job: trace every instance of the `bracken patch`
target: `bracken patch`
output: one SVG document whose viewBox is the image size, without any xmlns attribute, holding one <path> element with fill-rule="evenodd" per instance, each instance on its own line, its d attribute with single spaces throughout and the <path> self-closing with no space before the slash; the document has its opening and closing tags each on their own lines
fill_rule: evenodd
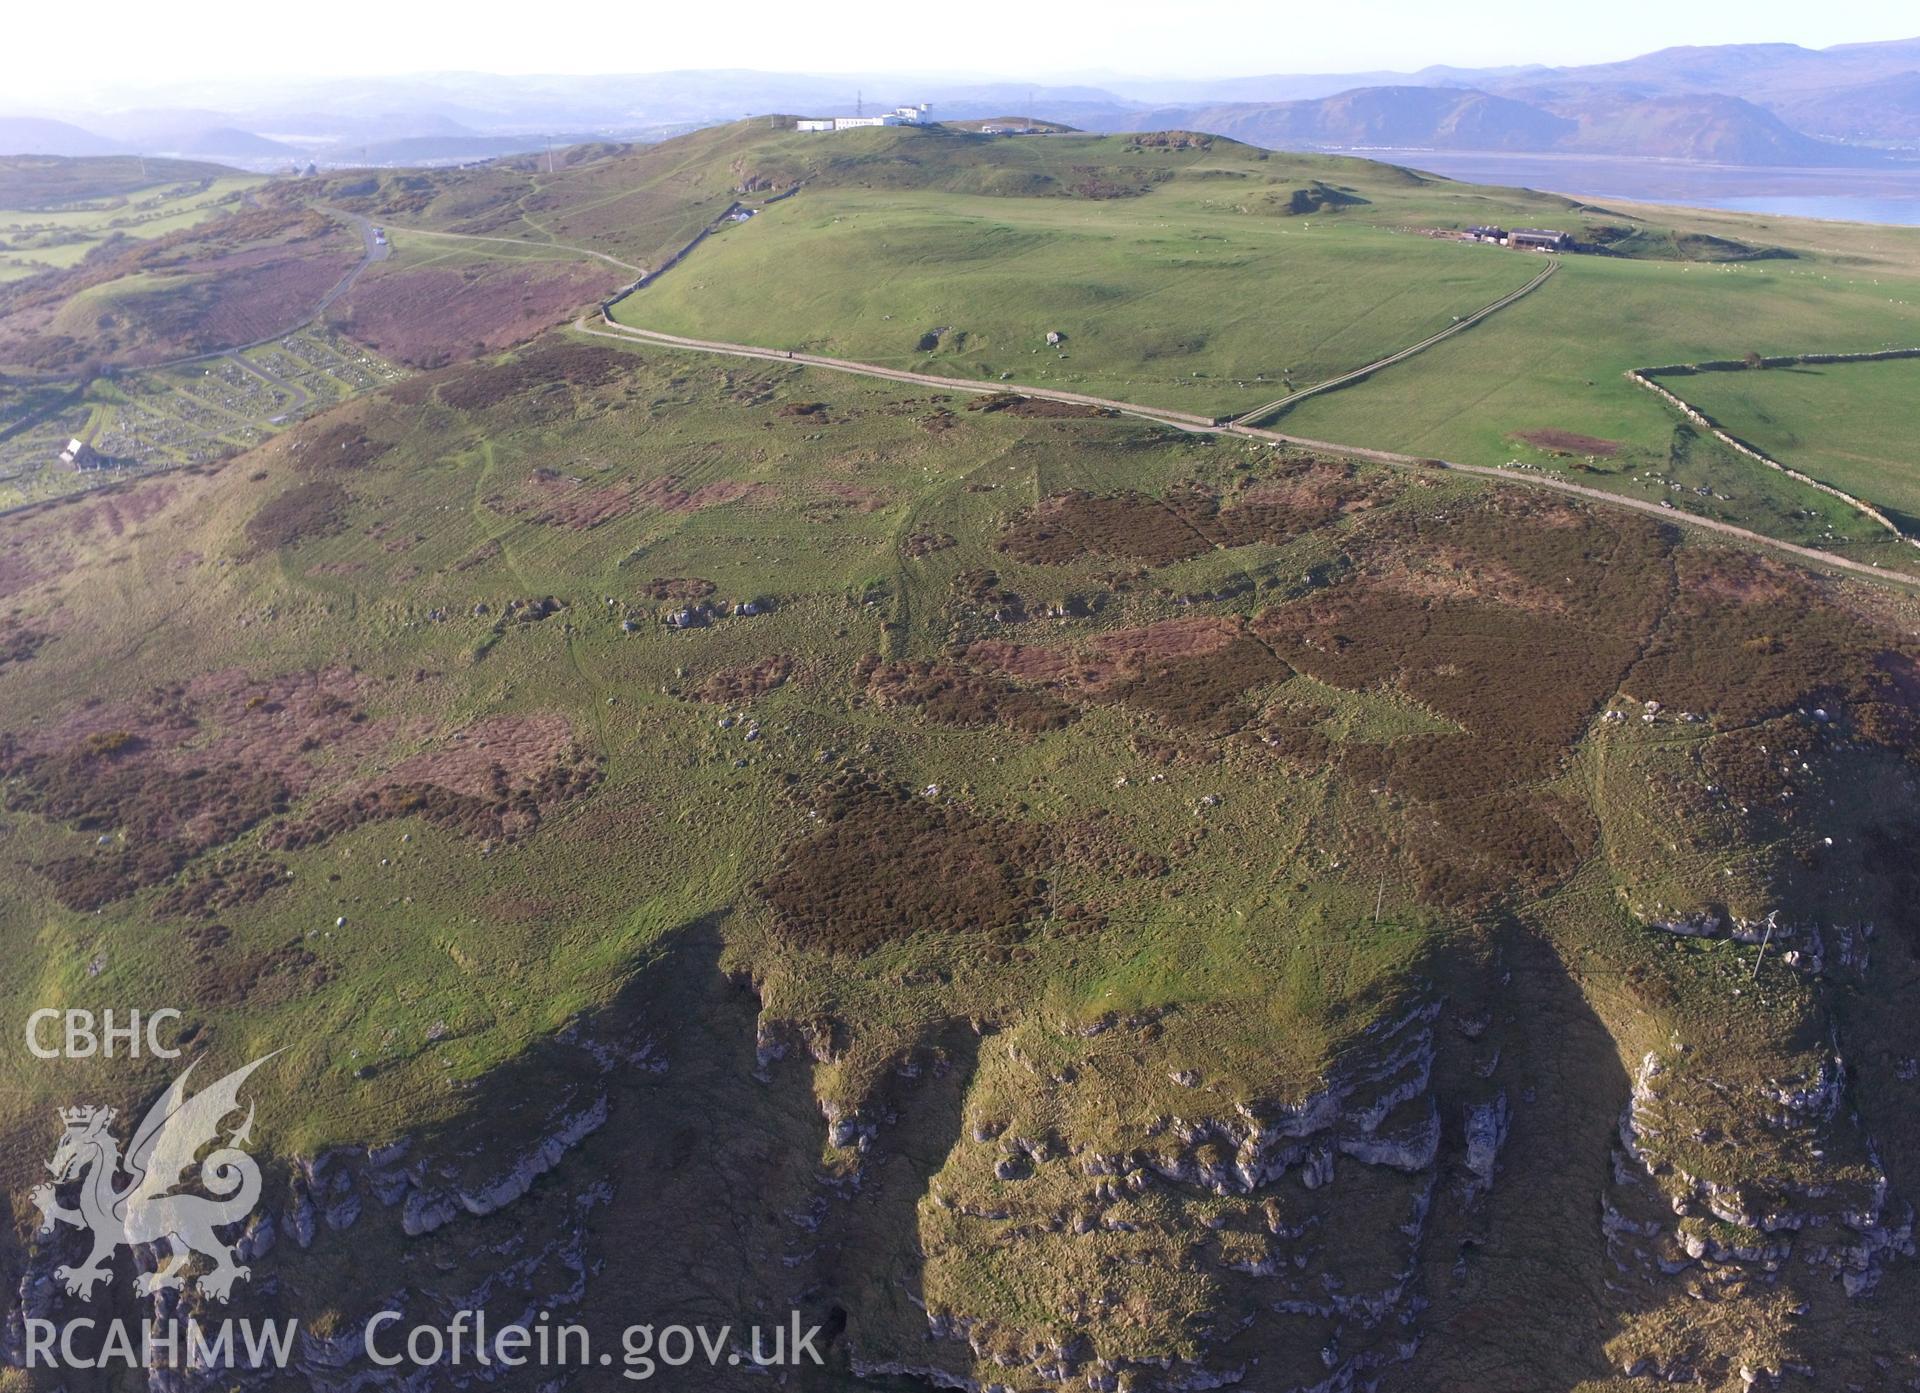
<svg viewBox="0 0 1920 1393">
<path fill-rule="evenodd" d="M 796 666 L 794 659 L 788 655 L 775 654 L 751 663 L 726 668 L 710 675 L 696 688 L 694 694 L 698 700 L 716 704 L 733 705 L 748 702 L 782 686 L 791 678 Z"/>
<path fill-rule="evenodd" d="M 988 568 L 971 568 L 956 575 L 952 583 L 952 591 L 963 610 L 999 623 L 1017 624 L 1026 621 L 1029 612 L 1025 599 L 1016 592 L 1003 586 L 997 572 Z"/>
<path fill-rule="evenodd" d="M 1388 518 L 1366 538 L 1353 574 L 1326 591 L 1262 612 L 1254 626 L 1289 664 L 1329 684 L 1359 691 L 1386 685 L 1462 728 L 1462 734 L 1420 736 L 1374 752 L 1371 775 L 1424 800 L 1477 796 L 1548 774 L 1569 752 L 1636 659 L 1662 608 L 1669 589 L 1668 539 L 1656 524 L 1635 519 L 1603 520 L 1575 505 L 1493 493 L 1448 515 Z M 1502 603 L 1503 595 L 1432 595 L 1403 583 L 1408 556 L 1443 555 L 1510 574 L 1520 603 Z M 1540 593 L 1557 596 L 1557 609 L 1533 602 Z"/>
<path fill-rule="evenodd" d="M 61 903 L 78 910 L 94 909 L 173 876 L 201 849 L 226 843 L 287 807 L 290 791 L 284 778 L 223 762 L 179 772 L 136 756 L 82 751 L 22 768 L 23 788 L 8 797 L 8 806 L 86 832 L 123 830 L 126 841 L 113 840 L 95 853 L 58 857 L 39 866 Z"/>
<path fill-rule="evenodd" d="M 47 633 L 21 625 L 16 620 L 6 620 L 0 627 L 0 669 L 12 664 L 23 664 L 33 659 L 51 636 Z"/>
<path fill-rule="evenodd" d="M 1017 559 L 1035 565 L 1068 564 L 1090 556 L 1113 557 L 1152 566 L 1168 565 L 1217 548 L 1231 548 L 1259 543 L 1282 544 L 1350 513 L 1372 508 L 1390 496 L 1394 485 L 1381 477 L 1367 476 L 1354 466 L 1309 459 L 1290 461 L 1228 495 L 1191 481 L 1175 485 L 1159 498 L 1132 490 L 1102 496 L 1080 491 L 1057 495 L 1015 517 L 1006 526 L 998 548 Z"/>
<path fill-rule="evenodd" d="M 1557 773 L 1641 653 L 1671 593 L 1670 537 L 1652 521 L 1602 517 L 1581 506 L 1499 492 L 1440 514 L 1385 517 L 1352 545 L 1353 568 L 1336 585 L 1260 614 L 1253 625 L 1290 664 L 1323 682 L 1356 691 L 1387 689 L 1459 727 L 1458 732 L 1412 735 L 1386 744 L 1345 744 L 1331 752 L 1346 779 L 1359 787 L 1410 799 L 1396 852 L 1409 858 L 1422 895 L 1435 903 L 1474 908 L 1506 893 L 1537 893 L 1572 872 L 1594 841 L 1586 812 L 1540 787 Z M 1504 577 L 1486 591 L 1433 581 L 1455 573 Z M 1283 748 L 1311 749 L 1315 732 L 1300 729 L 1278 736 Z"/>
<path fill-rule="evenodd" d="M 1209 736 L 1224 736 L 1244 729 L 1255 715 L 1247 696 L 1256 689 L 1284 681 L 1294 674 L 1260 639 L 1242 633 L 1217 652 L 1204 657 L 1151 661 L 1107 687 L 1106 698 L 1152 714 L 1167 725 Z"/>
<path fill-rule="evenodd" d="M 211 1007 L 233 1007 L 268 1008 L 304 998 L 324 987 L 334 977 L 334 970 L 297 938 L 269 951 L 241 956 L 230 956 L 231 936 L 219 925 L 210 925 L 218 934 L 202 933 L 195 945 L 198 949 L 194 991 L 195 999 Z"/>
<path fill-rule="evenodd" d="M 632 371 L 636 361 L 619 351 L 582 344 L 552 344 L 531 350 L 502 363 L 470 366 L 441 383 L 438 395 L 444 404 L 464 411 L 476 411 L 555 384 L 586 388 L 605 386 Z"/>
<path fill-rule="evenodd" d="M 957 540 L 951 533 L 937 532 L 922 526 L 909 535 L 902 545 L 903 554 L 911 558 L 917 559 L 957 546 Z"/>
<path fill-rule="evenodd" d="M 287 869 L 283 864 L 255 856 L 239 855 L 212 859 L 209 863 L 193 867 L 157 896 L 152 906 L 155 915 L 208 919 L 245 904 L 253 903 L 286 886 Z"/>
<path fill-rule="evenodd" d="M 293 443 L 289 450 L 295 457 L 295 466 L 303 472 L 312 473 L 359 470 L 375 463 L 390 451 L 392 446 L 370 439 L 358 425 L 344 421 Z"/>
<path fill-rule="evenodd" d="M 335 307 L 333 317 L 344 331 L 389 358 L 413 367 L 432 368 L 502 350 L 545 333 L 579 309 L 603 297 L 620 283 L 621 273 L 592 263 L 518 262 L 473 264 L 459 271 L 437 266 L 387 270 L 365 276 Z M 612 353 L 586 345 L 558 345 L 560 349 Z M 567 362 L 556 364 L 563 380 Z"/>
<path fill-rule="evenodd" d="M 1624 446 L 1620 442 L 1560 429 L 1546 428 L 1515 433 L 1515 439 L 1558 455 L 1577 455 L 1609 458 L 1619 453 Z"/>
<path fill-rule="evenodd" d="M 713 581 L 696 577 L 654 577 L 640 588 L 640 593 L 648 599 L 658 602 L 699 600 L 714 594 L 717 588 Z"/>
<path fill-rule="evenodd" d="M 570 721 L 557 715 L 491 717 L 454 733 L 430 749 L 405 758 L 386 771 L 332 795 L 305 816 L 273 828 L 262 840 L 270 850 L 295 850 L 319 844 L 367 822 L 417 816 L 434 826 L 477 839 L 519 840 L 531 835 L 552 811 L 590 790 L 601 778 L 600 764 L 576 746 Z"/>
<path fill-rule="evenodd" d="M 981 672 L 954 660 L 885 661 L 868 657 L 855 673 L 865 682 L 868 695 L 880 707 L 912 707 L 936 723 L 964 728 L 999 726 L 1032 734 L 1063 728 L 1077 718 L 1078 710 L 1046 692 L 1021 686 L 998 674 Z"/>
<path fill-rule="evenodd" d="M 290 487 L 265 503 L 246 524 L 246 537 L 256 548 L 269 551 L 297 545 L 301 542 L 335 535 L 344 529 L 350 498 L 340 484 L 326 480 L 313 480 Z"/>
<path fill-rule="evenodd" d="M 210 673 L 129 702 L 84 705 L 26 732 L 0 736 L 0 775 L 6 778 L 5 806 L 98 838 L 88 852 L 55 858 L 39 866 L 63 904 L 92 909 L 167 880 L 198 857 L 283 812 L 322 777 L 323 760 L 349 764 L 396 736 L 396 729 L 367 719 L 358 704 L 367 680 L 343 668 L 257 680 L 233 669 Z M 197 897 L 213 902 L 228 892 L 212 885 L 203 892 L 181 886 L 180 911 L 190 910 Z"/>
<path fill-rule="evenodd" d="M 1678 591 L 1644 655 L 1627 676 L 1624 685 L 1634 696 L 1709 715 L 1732 725 L 1750 724 L 1803 704 L 1824 704 L 1847 716 L 1858 733 L 1889 748 L 1911 753 L 1920 734 L 1920 653 L 1910 641 L 1838 603 L 1833 583 L 1762 558 L 1739 554 L 1683 553 L 1677 560 Z"/>
<path fill-rule="evenodd" d="M 967 410 L 983 413 L 1001 413 L 1024 418 L 1059 419 L 1113 417 L 1119 414 L 1116 410 L 1087 404 L 1067 402 L 1046 398 L 1029 397 L 1014 393 L 997 393 L 976 400 L 968 406 Z"/>
<path fill-rule="evenodd" d="M 1247 698 L 1258 688 L 1287 680 L 1293 670 L 1241 621 L 1230 616 L 1166 620 L 1141 628 L 1112 631 L 1073 648 L 1050 648 L 990 639 L 969 644 L 964 655 L 975 665 L 1048 687 L 1079 700 L 1121 704 L 1152 714 L 1166 725 L 1200 736 L 1224 736 L 1247 728 L 1257 714 Z"/>
<path fill-rule="evenodd" d="M 795 947 L 861 956 L 889 943 L 920 935 L 995 941 L 1016 938 L 1047 909 L 1050 888 L 1043 874 L 1053 839 L 1043 827 L 982 817 L 955 802 L 928 798 L 869 780 L 850 780 L 830 790 L 819 811 L 824 826 L 791 849 L 758 890 L 772 911 L 775 934 Z"/>
</svg>

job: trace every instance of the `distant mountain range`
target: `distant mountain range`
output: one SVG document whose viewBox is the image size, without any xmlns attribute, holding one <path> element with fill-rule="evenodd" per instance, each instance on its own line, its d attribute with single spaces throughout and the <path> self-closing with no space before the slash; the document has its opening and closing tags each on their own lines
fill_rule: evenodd
<svg viewBox="0 0 1920 1393">
<path fill-rule="evenodd" d="M 1563 68 L 1427 69 L 1408 75 L 1367 73 L 1234 79 L 1185 93 L 1150 112 L 1154 124 L 1182 124 L 1268 145 L 1337 149 L 1398 148 L 1633 155 L 1745 165 L 1825 166 L 1871 164 L 1890 157 L 1920 157 L 1920 38 L 1813 50 L 1785 44 L 1670 48 L 1618 63 Z"/>
<path fill-rule="evenodd" d="M 1268 147 L 1363 150 L 1382 148 L 1637 155 L 1741 165 L 1814 166 L 1876 164 L 1888 161 L 1889 151 L 1816 138 L 1794 129 L 1767 110 L 1740 98 L 1717 94 L 1632 96 L 1602 84 L 1570 84 L 1533 90 L 1532 101 L 1470 89 L 1398 86 L 1363 88 L 1316 100 L 1159 109 L 1151 113 L 1151 125 L 1178 125 L 1221 134 Z"/>
<path fill-rule="evenodd" d="M 1920 38 L 1812 50 L 1784 43 L 1670 48 L 1620 62 L 1572 67 L 1428 68 L 1412 73 L 1278 74 L 1198 82 L 1109 81 L 1100 85 L 1031 86 L 1014 82 L 924 82 L 887 74 L 820 75 L 714 70 L 586 77 L 443 73 L 263 86 L 241 82 L 148 90 L 135 110 L 36 111 L 0 117 L 0 152 L 78 155 L 118 153 L 185 155 L 262 168 L 313 159 L 327 165 L 448 163 L 537 150 L 552 142 L 652 138 L 754 112 L 830 114 L 926 99 L 940 116 L 961 120 L 1020 113 L 1102 132 L 1180 126 L 1282 148 L 1550 152 L 1652 157 L 1742 165 L 1853 166 L 1920 159 Z"/>
<path fill-rule="evenodd" d="M 0 154 L 37 154 L 61 156 L 93 156 L 120 153 L 124 148 L 115 142 L 81 127 L 61 120 L 23 116 L 0 116 Z"/>
</svg>

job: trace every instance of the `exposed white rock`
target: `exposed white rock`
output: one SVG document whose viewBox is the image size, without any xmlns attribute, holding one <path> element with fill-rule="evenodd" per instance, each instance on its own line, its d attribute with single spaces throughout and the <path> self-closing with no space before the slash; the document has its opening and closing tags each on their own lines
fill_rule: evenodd
<svg viewBox="0 0 1920 1393">
<path fill-rule="evenodd" d="M 1467 1110 L 1464 1127 L 1467 1147 L 1466 1166 L 1481 1187 L 1491 1186 L 1499 1152 L 1506 1138 L 1510 1122 L 1510 1110 L 1506 1093 L 1501 1089 L 1491 1101 L 1470 1105 Z"/>
</svg>

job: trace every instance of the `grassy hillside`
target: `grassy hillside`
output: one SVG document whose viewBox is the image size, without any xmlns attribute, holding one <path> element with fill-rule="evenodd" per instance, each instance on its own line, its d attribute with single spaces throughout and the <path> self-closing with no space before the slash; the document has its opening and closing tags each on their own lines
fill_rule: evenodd
<svg viewBox="0 0 1920 1393">
<path fill-rule="evenodd" d="M 735 167 L 798 194 L 718 233 L 681 266 L 619 304 L 618 318 L 639 326 L 988 380 L 1023 381 L 1206 414 L 1241 411 L 1362 366 L 1436 332 L 1516 287 L 1540 267 L 1537 258 L 1418 235 L 1483 222 L 1563 228 L 1597 251 L 1565 258 L 1561 273 L 1539 291 L 1437 347 L 1338 391 L 1309 399 L 1271 424 L 1300 436 L 1484 464 L 1526 463 L 1809 543 L 1899 565 L 1906 550 L 1830 501 L 1702 441 L 1623 375 L 1631 367 L 1760 353 L 1843 352 L 1912 345 L 1920 335 L 1920 233 L 1662 209 L 1602 206 L 1433 179 L 1369 162 L 1274 154 L 1207 137 L 1060 137 L 998 141 L 945 130 L 876 130 L 813 136 L 738 128 Z M 1564 436 L 1599 442 L 1583 452 L 1552 444 Z"/>
<path fill-rule="evenodd" d="M 228 167 L 207 162 L 125 155 L 68 158 L 40 155 L 0 156 L 0 210 L 57 211 L 74 204 L 125 199 L 137 193 L 179 185 L 244 177 Z"/>
<path fill-rule="evenodd" d="M 980 378 L 1030 380 L 1205 413 L 1243 408 L 1404 346 L 1520 286 L 1537 268 L 1520 258 L 1476 257 L 1407 233 L 1436 219 L 1567 215 L 1567 201 L 1514 194 L 1497 205 L 1480 192 L 1362 161 L 1275 155 L 1209 136 L 1085 137 L 1003 140 L 938 129 L 762 135 L 745 167 L 772 185 L 802 192 L 715 238 L 684 266 L 620 307 L 627 322 Z"/>
<path fill-rule="evenodd" d="M 1717 1322 L 1699 1316 L 1682 1247 L 1716 1222 L 1671 1179 L 1679 1170 L 1799 1216 L 1801 1253 L 1849 1246 L 1875 1184 L 1914 1184 L 1913 1022 L 1892 997 L 1913 953 L 1898 853 L 1910 831 L 1920 616 L 1895 598 L 1681 539 L 1652 522 L 1506 488 L 1187 437 L 1138 422 L 559 338 L 387 387 L 230 462 L 0 519 L 6 837 L 0 841 L 6 1008 L 164 999 L 187 1007 L 210 1059 L 290 1046 L 259 1088 L 283 1224 L 309 1194 L 290 1161 L 333 1151 L 325 1221 L 259 1260 L 286 1309 L 348 1329 L 397 1281 L 425 1302 L 552 1303 L 596 1324 L 841 1310 L 827 1388 L 900 1364 L 1039 1386 L 1032 1352 L 1077 1337 L 1076 1367 L 1223 1375 L 1253 1357 L 1297 1380 L 1324 1369 L 1321 1351 L 1445 1384 L 1484 1378 L 1490 1323 L 1554 1331 L 1500 1387 L 1570 1386 L 1644 1359 L 1717 1369 L 1706 1387 L 1735 1388 L 1739 1359 L 1809 1360 L 1842 1380 L 1913 1352 L 1901 1322 L 1868 1333 L 1839 1285 L 1796 1259 L 1769 1286 L 1729 1255 Z M 128 1105 L 162 1070 L 15 1062 L 0 1093 L 0 1155 L 13 1176 L 45 1153 L 48 1106 L 79 1094 Z M 405 1238 L 399 1224 L 449 1178 L 480 1189 L 599 1097 L 607 1120 L 509 1208 Z M 1859 1114 L 1776 1116 L 1767 1091 L 1821 1070 L 1831 1030 L 1858 1069 Z M 1648 1091 L 1644 1166 L 1608 1150 L 1646 1053 L 1677 1061 Z M 366 1145 L 411 1138 L 406 1206 L 378 1203 Z M 1912 1263 L 1862 1257 L 1889 1310 L 1914 1300 Z M 1885 924 L 1863 976 L 1825 925 Z M 1777 910 L 1783 926 L 1763 971 L 1731 932 Z M 1286 1116 L 1323 1088 L 1338 1099 L 1290 1151 Z M 546 1241 L 571 1257 L 500 1270 L 501 1244 Z M 1594 1195 L 1648 1229 L 1612 1247 Z M 1326 1291 L 1386 1291 L 1384 1308 L 1319 1309 Z M 53 1260 L 3 1231 L 7 1271 Z M 1638 1274 L 1632 1304 L 1612 1294 L 1617 1262 Z"/>
<path fill-rule="evenodd" d="M 954 376 L 1031 382 L 1206 414 L 1234 411 L 1386 355 L 1515 290 L 1540 268 L 1522 258 L 1462 256 L 1454 247 L 1376 227 L 1337 230 L 1334 217 L 1265 218 L 1230 204 L 1221 191 L 1205 186 L 1182 206 L 1171 188 L 1118 206 L 1072 198 L 1014 199 L 964 194 L 812 189 L 717 237 L 685 266 L 619 306 L 620 320 L 681 334 L 757 343 Z M 1275 190 L 1232 191 L 1258 209 Z"/>
<path fill-rule="evenodd" d="M 1907 405 L 1920 399 L 1920 361 L 1910 359 L 1848 364 L 1794 364 L 1758 371 L 1712 372 L 1670 379 L 1665 384 L 1736 436 L 1778 460 L 1894 513 L 1904 528 L 1920 536 L 1920 457 L 1915 454 Z"/>
<path fill-rule="evenodd" d="M 747 123 L 694 133 L 654 147 L 576 146 L 549 171 L 546 160 L 504 160 L 470 169 L 423 172 L 345 174 L 293 191 L 300 199 L 315 197 L 387 222 L 480 236 L 584 246 L 642 267 L 662 262 L 726 209 L 747 179 L 740 158 L 766 130 L 764 123 Z"/>
<path fill-rule="evenodd" d="M 555 1311 L 613 1350 L 628 1324 L 802 1319 L 829 1329 L 827 1368 L 793 1376 L 798 1393 L 988 1383 L 1032 1393 L 1074 1384 L 1149 1393 L 1244 1382 L 1627 1393 L 1650 1377 L 1731 1393 L 1785 1370 L 1840 1388 L 1919 1361 L 1910 1207 L 1920 1181 L 1920 1030 L 1902 989 L 1920 968 L 1920 607 L 1902 590 L 1818 576 L 1646 516 L 1513 483 L 1205 434 L 1016 394 L 977 395 L 553 333 L 497 353 L 571 296 L 600 293 L 573 246 L 646 265 L 742 197 L 756 207 L 622 307 L 778 347 L 787 324 L 851 353 L 1064 386 L 1110 379 L 1168 406 L 1273 400 L 1269 353 L 1334 372 L 1513 288 L 1543 261 L 1417 234 L 1484 219 L 1616 226 L 1665 259 L 1708 235 L 1797 253 L 1762 263 L 1573 258 L 1534 296 L 1425 354 L 1287 415 L 1347 411 L 1344 440 L 1459 431 L 1466 448 L 1801 531 L 1856 525 L 1682 434 L 1614 368 L 1731 337 L 1899 333 L 1908 240 L 1731 219 L 1666 221 L 1184 136 L 1000 140 L 927 130 L 812 137 L 755 123 L 569 164 L 285 186 L 257 213 L 271 248 L 314 197 L 390 224 L 396 252 L 341 305 L 348 326 L 432 367 L 403 378 L 322 329 L 161 382 L 129 374 L 68 405 L 46 383 L 4 386 L 12 410 L 99 411 L 116 431 L 185 430 L 142 392 L 235 420 L 218 452 L 176 439 L 175 470 L 0 515 L 0 1012 L 176 1003 L 209 1070 L 284 1048 L 254 1082 L 274 1235 L 234 1310 L 299 1315 L 331 1380 L 376 1379 L 354 1335 L 372 1309 Z M 132 1112 L 171 1076 L 161 1060 L 41 1062 L 16 1051 L 0 1069 L 0 1288 L 54 1301 L 67 1247 L 31 1232 L 56 1109 L 81 1097 Z M 146 278 L 209 274 L 198 240 L 181 266 L 136 259 L 37 307 L 105 325 Z M 693 1367 L 675 1386 L 733 1390 L 741 1373 Z M 1156 336 L 1208 336 L 1169 367 Z M 151 1313 L 119 1280 L 100 1309 Z"/>
</svg>

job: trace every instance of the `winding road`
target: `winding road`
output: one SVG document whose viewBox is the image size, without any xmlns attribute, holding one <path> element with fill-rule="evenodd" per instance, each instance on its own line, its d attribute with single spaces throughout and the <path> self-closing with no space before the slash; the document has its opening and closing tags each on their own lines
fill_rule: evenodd
<svg viewBox="0 0 1920 1393">
<path fill-rule="evenodd" d="M 1191 432 L 1238 436 L 1274 445 L 1284 445 L 1421 472 L 1465 474 L 1572 495 L 1617 508 L 1653 516 L 1672 524 L 1718 535 L 1820 567 L 1862 576 L 1920 591 L 1920 578 L 1791 543 L 1719 520 L 1560 479 L 1494 466 L 1470 465 L 1294 436 L 1245 424 L 1245 416 L 1225 421 L 1123 401 L 1010 383 L 999 384 L 944 377 L 823 356 L 720 341 L 701 340 L 623 325 L 591 312 L 576 319 L 574 329 L 587 335 L 689 351 L 820 368 L 862 376 L 978 395 L 1005 393 L 1106 409 Z M 1551 274 L 1552 266 L 1520 293 L 1532 288 Z M 1480 313 L 1481 317 L 1499 307 L 1496 303 Z"/>
<path fill-rule="evenodd" d="M 391 252 L 390 246 L 378 237 L 371 222 L 361 215 L 334 211 L 354 224 L 363 239 L 363 256 L 316 304 L 303 318 L 276 331 L 242 344 L 158 363 L 137 365 L 139 371 L 150 371 L 183 366 L 239 354 L 266 345 L 309 326 L 319 320 L 336 301 L 353 287 L 364 272 L 374 263 L 386 260 Z"/>
<path fill-rule="evenodd" d="M 312 395 L 237 356 L 252 349 L 262 347 L 317 322 L 338 299 L 349 291 L 370 266 L 389 257 L 392 248 L 376 234 L 373 224 L 363 216 L 338 210 L 329 210 L 351 222 L 362 237 L 363 251 L 360 260 L 298 321 L 249 342 L 154 363 L 128 365 L 127 371 L 153 372 L 230 358 L 244 371 L 294 395 L 295 400 L 282 417 L 306 406 Z M 19 420 L 0 426 L 0 441 L 21 433 L 80 400 L 85 385 Z M 91 445 L 98 428 L 98 412 L 94 412 L 79 437 Z"/>
</svg>

